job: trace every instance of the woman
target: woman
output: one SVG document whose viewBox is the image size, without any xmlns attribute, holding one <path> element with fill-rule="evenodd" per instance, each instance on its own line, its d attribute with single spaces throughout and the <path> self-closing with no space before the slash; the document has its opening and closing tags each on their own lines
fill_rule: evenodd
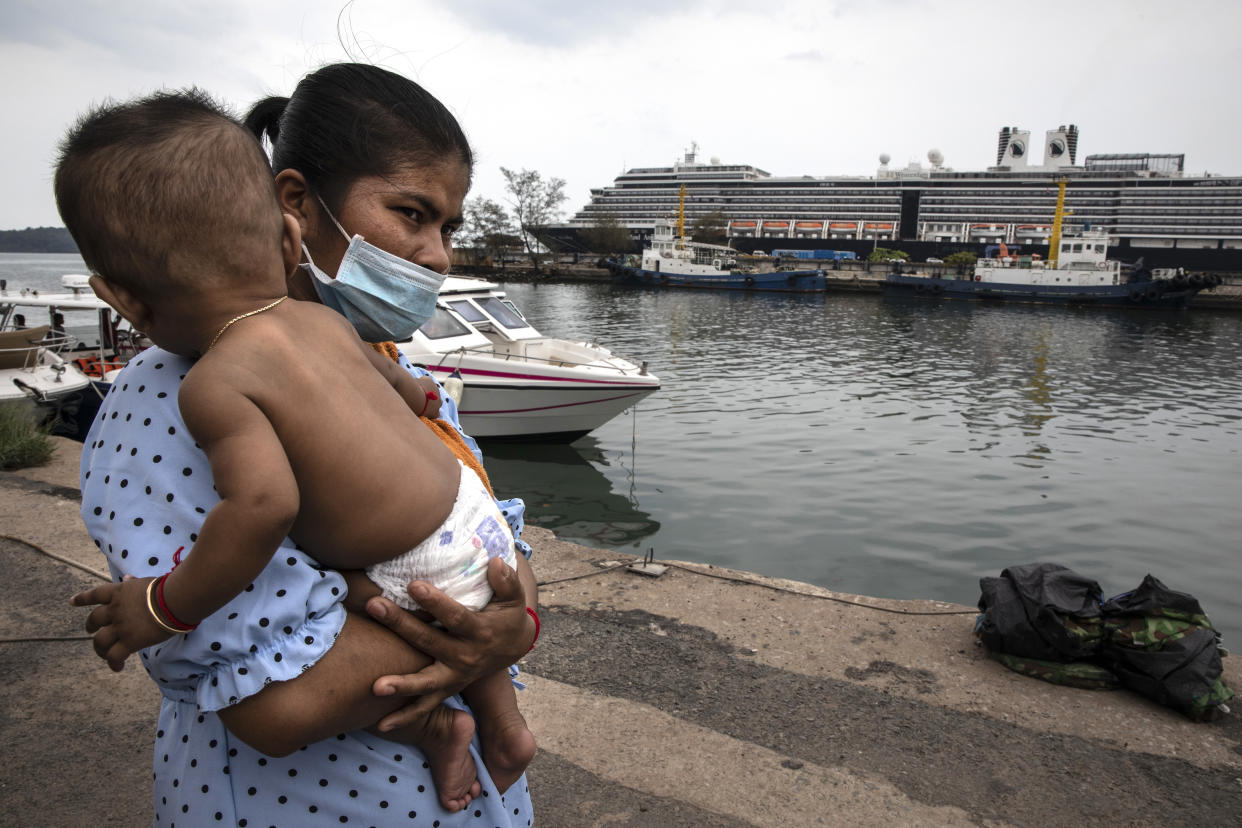
<svg viewBox="0 0 1242 828">
<path fill-rule="evenodd" d="M 193 632 L 142 653 L 142 661 L 163 694 L 155 751 L 155 823 L 231 823 L 239 825 L 448 824 L 530 825 L 532 816 L 524 777 L 505 792 L 496 791 L 473 749 L 483 790 L 467 809 L 452 815 L 441 809 L 422 754 L 402 742 L 403 707 L 413 693 L 418 707 L 432 706 L 485 673 L 516 661 L 531 644 L 526 607 L 535 604 L 534 576 L 521 556 L 518 574 L 494 562 L 488 574 L 497 596 L 483 612 L 471 613 L 425 584 L 413 585 L 410 593 L 444 625 L 442 630 L 420 623 L 381 598 L 346 608 L 347 580 L 356 576 L 323 570 L 288 541 L 249 589 Z M 376 67 L 339 63 L 306 76 L 289 99 L 269 98 L 256 105 L 246 120 L 252 130 L 271 139 L 278 198 L 302 227 L 305 261 L 287 279 L 294 299 L 323 302 L 347 317 L 368 341 L 404 338 L 422 323 L 403 305 L 400 276 L 340 267 L 347 243 L 339 227 L 402 259 L 443 272 L 448 270 L 452 238 L 470 182 L 472 153 L 456 121 L 435 98 L 410 81 Z M 149 350 L 133 361 L 118 378 L 87 438 L 82 457 L 83 516 L 89 532 L 107 556 L 114 575 L 150 576 L 169 571 L 216 499 L 206 459 L 189 438 L 177 410 L 175 394 L 189 363 L 164 351 Z M 502 510 L 518 534 L 523 508 L 520 501 L 501 501 Z M 456 425 L 456 410 L 447 397 L 441 413 Z"/>
</svg>

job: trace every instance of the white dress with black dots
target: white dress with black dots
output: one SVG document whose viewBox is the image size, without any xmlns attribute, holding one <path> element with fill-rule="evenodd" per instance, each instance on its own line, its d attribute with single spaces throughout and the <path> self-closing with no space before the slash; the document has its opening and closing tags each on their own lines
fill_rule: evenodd
<svg viewBox="0 0 1242 828">
<path fill-rule="evenodd" d="M 154 750 L 154 825 L 318 826 L 323 825 L 531 826 L 531 804 L 525 776 L 500 797 L 479 758 L 477 739 L 471 749 L 484 791 L 466 810 L 453 815 L 442 810 L 421 751 L 357 731 L 309 745 L 284 758 L 267 758 L 228 733 L 215 712 L 258 692 L 270 682 L 293 679 L 316 662 L 333 643 L 344 622 L 345 583 L 335 572 L 322 569 L 287 539 L 254 583 L 192 632 L 140 652 L 141 661 L 163 695 Z M 185 430 L 176 402 L 178 387 L 192 362 L 154 348 L 131 362 L 118 377 L 87 437 L 81 464 L 82 514 L 89 533 L 106 556 L 114 578 L 157 576 L 170 570 L 178 547 L 191 548 L 202 520 L 216 502 L 208 461 Z M 497 501 L 516 536 L 521 531 L 524 506 L 520 501 Z M 441 416 L 457 424 L 453 401 L 444 394 Z M 449 704 L 465 708 L 456 696 Z"/>
</svg>

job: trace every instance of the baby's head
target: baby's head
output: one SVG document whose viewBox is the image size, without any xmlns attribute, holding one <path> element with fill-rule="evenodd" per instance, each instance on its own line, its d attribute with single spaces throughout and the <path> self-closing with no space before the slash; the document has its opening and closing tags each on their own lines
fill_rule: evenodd
<svg viewBox="0 0 1242 828">
<path fill-rule="evenodd" d="M 254 137 L 202 91 L 162 92 L 126 103 L 107 103 L 86 114 L 69 130 L 63 142 L 53 181 L 58 208 L 89 269 L 111 287 L 117 287 L 157 309 L 175 298 L 227 291 L 283 270 L 281 247 L 285 231 L 268 160 Z"/>
</svg>

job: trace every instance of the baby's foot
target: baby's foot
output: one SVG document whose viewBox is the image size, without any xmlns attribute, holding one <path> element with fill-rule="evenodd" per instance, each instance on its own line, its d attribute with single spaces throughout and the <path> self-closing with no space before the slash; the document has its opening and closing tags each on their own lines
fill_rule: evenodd
<svg viewBox="0 0 1242 828">
<path fill-rule="evenodd" d="M 450 812 L 460 811 L 479 795 L 481 789 L 474 761 L 468 751 L 474 731 L 474 719 L 467 713 L 440 704 L 429 714 L 419 746 L 424 752 L 442 806 Z"/>
<path fill-rule="evenodd" d="M 521 776 L 534 757 L 536 750 L 535 738 L 518 710 L 514 708 L 488 721 L 480 723 L 480 738 L 483 761 L 498 792 L 504 794 Z"/>
</svg>

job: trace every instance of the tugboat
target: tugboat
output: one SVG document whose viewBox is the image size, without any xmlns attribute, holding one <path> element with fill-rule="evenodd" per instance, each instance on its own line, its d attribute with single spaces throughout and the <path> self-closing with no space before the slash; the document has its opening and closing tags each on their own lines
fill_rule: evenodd
<svg viewBox="0 0 1242 828">
<path fill-rule="evenodd" d="M 823 292 L 827 286 L 823 270 L 760 270 L 755 267 L 738 267 L 737 252 L 730 247 L 691 241 L 685 234 L 684 204 L 685 188 L 683 184 L 676 228 L 668 219 L 656 220 L 651 246 L 644 250 L 639 262 L 632 256 L 622 260 L 604 260 L 616 283 L 642 286 L 720 289 L 772 292 Z"/>
<path fill-rule="evenodd" d="M 1221 283 L 1215 274 L 1186 275 L 1180 268 L 1148 270 L 1141 265 L 1129 266 L 1107 258 L 1107 233 L 1086 226 L 1079 232 L 1061 234 L 1064 211 L 1065 181 L 1061 180 L 1047 263 L 1036 256 L 1012 256 L 1003 244 L 997 246 L 997 254 L 977 261 L 972 276 L 952 277 L 906 274 L 895 272 L 887 274 L 884 287 L 887 295 L 968 300 L 1133 307 L 1182 308 L 1198 293 Z"/>
</svg>

